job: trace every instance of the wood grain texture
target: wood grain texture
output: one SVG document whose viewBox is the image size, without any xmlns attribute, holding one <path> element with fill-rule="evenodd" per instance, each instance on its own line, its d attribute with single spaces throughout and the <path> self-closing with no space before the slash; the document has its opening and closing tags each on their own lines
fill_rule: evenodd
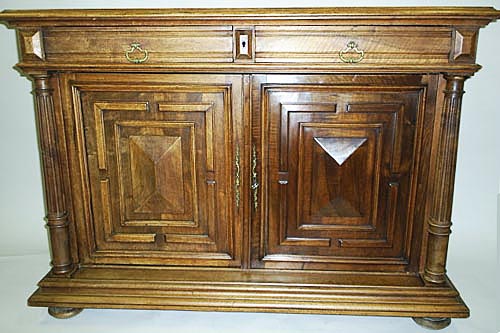
<svg viewBox="0 0 500 333">
<path fill-rule="evenodd" d="M 459 76 L 446 76 L 446 87 L 444 91 L 444 103 L 441 110 L 436 119 L 437 137 L 435 151 L 435 159 L 432 198 L 430 202 L 430 211 L 427 223 L 428 240 L 427 247 L 427 254 L 424 277 L 427 281 L 437 283 L 445 283 L 446 261 L 449 236 L 451 232 L 451 217 L 454 182 L 457 153 L 461 106 L 465 77 Z"/>
<path fill-rule="evenodd" d="M 131 32 L 130 28 L 96 28 L 90 27 L 86 29 L 64 28 L 58 27 L 47 31 L 44 38 L 47 61 L 57 63 L 86 62 L 91 64 L 102 63 L 118 63 L 125 64 L 129 63 L 125 56 L 125 52 L 130 49 L 130 45 L 135 42 L 140 43 L 142 49 L 148 51 L 148 64 L 178 62 L 233 62 L 233 34 L 231 26 L 216 26 L 188 27 L 180 26 L 176 27 L 135 28 Z"/>
<path fill-rule="evenodd" d="M 29 300 L 29 306 L 47 306 L 54 315 L 73 315 L 83 308 L 115 308 L 247 311 L 404 316 L 429 319 L 415 321 L 444 327 L 451 317 L 468 317 L 469 311 L 445 273 L 460 113 L 465 78 L 470 77 L 481 67 L 475 63 L 479 29 L 500 16 L 496 9 L 480 7 L 424 7 L 374 8 L 64 10 L 2 11 L 0 20 L 16 30 L 21 53 L 18 68 L 34 80 L 37 118 L 53 266 Z"/>
<path fill-rule="evenodd" d="M 18 66 L 27 73 L 39 68 L 51 70 L 93 71 L 98 68 L 116 71 L 153 72 L 160 70 L 174 73 L 179 71 L 246 72 L 329 72 L 336 63 L 340 71 L 376 72 L 382 70 L 396 72 L 441 72 L 468 73 L 476 72 L 479 67 L 474 64 L 477 33 L 471 33 L 499 17 L 498 11 L 485 7 L 396 7 L 392 8 L 226 9 L 159 9 L 125 10 L 76 10 L 2 11 L 0 20 L 20 30 L 20 45 L 30 45 L 22 37 L 43 29 L 41 44 L 46 58 L 30 55 L 29 46 Z M 365 53 L 364 59 L 358 64 L 343 63 L 338 54 L 350 42 L 355 42 Z M 147 66 L 127 61 L 124 53 L 130 49 L 133 42 L 148 52 Z M 241 55 L 236 47 L 241 32 L 248 37 L 248 55 Z M 301 66 L 304 62 L 311 65 Z"/>
<path fill-rule="evenodd" d="M 103 75 L 82 75 L 67 83 L 74 99 L 68 110 L 75 110 L 74 118 L 77 137 L 81 137 L 81 150 L 86 152 L 86 161 L 82 161 L 81 170 L 88 169 L 87 179 L 89 191 L 74 193 L 87 199 L 93 209 L 87 213 L 90 219 L 78 221 L 89 233 L 89 242 L 96 242 L 88 250 L 88 263 L 143 263 L 222 266 L 240 266 L 241 246 L 241 222 L 235 217 L 233 156 L 236 149 L 234 137 L 240 130 L 240 114 L 232 113 L 241 107 L 241 76 L 196 76 L 162 75 L 134 77 L 127 75 L 107 75 L 103 84 Z M 140 84 L 129 86 L 123 84 L 138 79 Z"/>
<path fill-rule="evenodd" d="M 491 21 L 500 17 L 498 11 L 491 7 L 335 7 L 318 7 L 316 8 L 221 8 L 217 9 L 205 8 L 140 9 L 125 9 L 63 10 L 4 10 L 0 17 L 0 21 L 5 21 L 14 26 L 29 26 L 42 21 L 47 25 L 81 25 L 94 26 L 98 25 L 109 26 L 142 26 L 145 20 L 152 24 L 158 24 L 163 25 L 178 22 L 182 24 L 195 24 L 220 21 L 252 23 L 266 21 L 279 25 L 288 22 L 307 25 L 308 22 L 318 22 L 332 20 L 337 20 L 336 24 L 373 25 L 397 25 L 403 23 L 414 25 L 447 25 L 468 22 L 472 25 L 486 25 Z"/>
<path fill-rule="evenodd" d="M 68 213 L 65 200 L 62 167 L 58 141 L 58 132 L 62 129 L 60 124 L 56 124 L 54 105 L 52 91 L 49 80 L 49 75 L 43 75 L 34 76 L 35 86 L 35 104 L 39 138 L 42 169 L 42 174 L 44 185 L 44 194 L 46 206 L 46 220 L 50 238 L 52 261 L 51 260 L 52 270 L 55 274 L 66 274 L 70 272 L 74 269 L 70 247 L 70 237 Z"/>
<path fill-rule="evenodd" d="M 440 316 L 467 317 L 469 312 L 450 283 L 437 287 L 424 286 L 418 276 L 406 274 L 369 274 L 365 273 L 345 274 L 332 274 L 328 272 L 311 272 L 268 270 L 251 270 L 247 271 L 220 269 L 191 270 L 180 268 L 151 268 L 90 267 L 81 269 L 70 279 L 63 279 L 48 275 L 40 283 L 40 288 L 29 300 L 29 304 L 35 306 L 53 306 L 57 304 L 66 307 L 157 309 L 174 309 L 212 311 L 245 311 L 332 314 L 354 314 L 404 316 Z"/>
<path fill-rule="evenodd" d="M 392 76 L 394 77 L 359 78 L 357 84 L 341 84 L 353 81 L 354 77 L 288 76 L 274 76 L 260 79 L 254 88 L 256 105 L 261 105 L 262 121 L 254 125 L 260 135 L 254 139 L 261 143 L 259 160 L 265 161 L 267 168 L 261 171 L 268 179 L 262 182 L 263 197 L 261 206 L 268 218 L 261 219 L 260 231 L 253 235 L 260 244 L 260 255 L 254 248 L 254 267 L 271 267 L 305 269 L 343 269 L 345 263 L 351 263 L 348 269 L 363 269 L 363 264 L 375 269 L 379 264 L 381 270 L 403 270 L 408 261 L 405 238 L 413 220 L 412 185 L 419 181 L 411 167 L 419 157 L 414 154 L 420 145 L 418 128 L 423 128 L 417 119 L 424 87 L 415 86 L 419 78 Z M 357 142 L 341 160 L 333 158 L 338 152 L 331 147 L 329 152 L 318 143 L 330 139 L 336 150 L 345 147 L 338 142 Z M 390 80 L 397 88 L 391 91 Z"/>
<path fill-rule="evenodd" d="M 349 42 L 355 42 L 360 50 L 364 51 L 365 56 L 358 65 L 387 63 L 396 64 L 424 64 L 447 63 L 449 54 L 449 42 L 452 31 L 448 28 L 430 28 L 414 27 L 403 30 L 399 27 L 327 26 L 258 26 L 255 31 L 256 37 L 256 62 L 263 63 L 285 62 L 316 63 L 330 62 L 335 63 L 343 63 L 338 53 L 345 48 Z"/>
</svg>

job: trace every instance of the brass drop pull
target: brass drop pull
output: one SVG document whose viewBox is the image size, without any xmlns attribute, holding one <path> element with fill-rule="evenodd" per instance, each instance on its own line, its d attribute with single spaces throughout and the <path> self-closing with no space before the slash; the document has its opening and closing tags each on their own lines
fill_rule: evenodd
<svg viewBox="0 0 500 333">
<path fill-rule="evenodd" d="M 241 174 L 240 167 L 240 150 L 239 146 L 236 147 L 235 160 L 235 197 L 236 207 L 239 207 L 240 201 L 240 195 L 241 177 L 240 172 Z"/>
<path fill-rule="evenodd" d="M 252 151 L 252 168 L 251 172 L 252 176 L 251 183 L 251 189 L 253 193 L 253 201 L 254 209 L 257 210 L 258 206 L 258 190 L 259 186 L 257 170 L 257 155 L 256 148 L 255 144 L 253 144 Z"/>
<path fill-rule="evenodd" d="M 138 64 L 143 63 L 147 61 L 149 57 L 149 54 L 147 50 L 141 48 L 141 44 L 135 42 L 130 44 L 130 49 L 126 51 L 125 52 L 125 56 L 128 61 L 132 63 Z M 137 52 L 143 56 L 141 58 L 131 57 L 132 54 Z"/>
<path fill-rule="evenodd" d="M 358 45 L 353 41 L 349 41 L 347 45 L 343 50 L 339 51 L 339 56 L 341 60 L 345 63 L 358 63 L 364 59 L 364 51 L 358 49 Z"/>
</svg>

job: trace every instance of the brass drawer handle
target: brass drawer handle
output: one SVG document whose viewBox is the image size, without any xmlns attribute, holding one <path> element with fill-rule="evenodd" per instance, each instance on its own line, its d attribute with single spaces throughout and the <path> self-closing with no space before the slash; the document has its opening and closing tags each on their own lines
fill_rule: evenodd
<svg viewBox="0 0 500 333">
<path fill-rule="evenodd" d="M 135 42 L 130 44 L 130 50 L 125 51 L 125 56 L 128 61 L 132 63 L 138 64 L 146 62 L 148 60 L 149 54 L 147 50 L 141 48 L 141 44 Z M 143 54 L 143 57 L 141 58 L 130 57 L 130 55 L 134 53 L 134 52 L 138 51 L 139 53 Z"/>
<path fill-rule="evenodd" d="M 343 50 L 339 51 L 339 56 L 341 60 L 345 63 L 358 63 L 364 59 L 364 51 L 358 49 L 358 45 L 353 41 L 350 41 L 347 45 Z M 347 54 L 351 54 L 351 56 L 346 57 Z"/>
</svg>

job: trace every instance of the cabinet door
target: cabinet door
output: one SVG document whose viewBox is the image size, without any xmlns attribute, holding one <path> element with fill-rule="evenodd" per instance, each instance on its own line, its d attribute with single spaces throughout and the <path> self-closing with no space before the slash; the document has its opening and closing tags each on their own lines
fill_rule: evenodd
<svg viewBox="0 0 500 333">
<path fill-rule="evenodd" d="M 242 76 L 206 75 L 89 75 L 80 74 L 69 83 L 72 89 L 77 126 L 82 126 L 82 139 L 88 167 L 89 199 L 90 209 L 86 227 L 89 232 L 89 248 L 87 260 L 96 263 L 117 263 L 222 266 L 239 266 L 241 261 L 241 227 L 238 196 L 241 190 L 237 185 L 238 159 L 241 130 L 241 116 Z"/>
<path fill-rule="evenodd" d="M 417 159 L 420 142 L 421 112 L 425 88 L 419 76 L 276 76 L 255 76 L 253 82 L 254 102 L 253 131 L 258 172 L 261 182 L 259 198 L 254 210 L 253 243 L 253 267 L 403 271 L 408 269 L 414 216 Z"/>
</svg>

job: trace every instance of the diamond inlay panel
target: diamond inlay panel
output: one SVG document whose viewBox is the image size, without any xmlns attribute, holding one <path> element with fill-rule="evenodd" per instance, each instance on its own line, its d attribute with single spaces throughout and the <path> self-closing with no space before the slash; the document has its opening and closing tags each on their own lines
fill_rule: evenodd
<svg viewBox="0 0 500 333">
<path fill-rule="evenodd" d="M 374 222 L 370 215 L 374 205 L 373 200 L 377 193 L 373 189 L 378 187 L 378 178 L 375 171 L 381 160 L 381 156 L 376 149 L 382 139 L 380 135 L 380 127 L 376 125 L 366 126 L 356 124 L 336 125 L 318 122 L 312 126 L 308 124 L 300 126 L 299 142 L 304 148 L 303 154 L 298 156 L 299 160 L 297 172 L 303 181 L 297 184 L 298 188 L 297 194 L 304 203 L 298 210 L 300 214 L 297 222 L 298 228 L 314 226 L 320 228 L 331 226 L 360 229 L 368 229 Z"/>
<path fill-rule="evenodd" d="M 122 204 L 118 207 L 123 208 L 120 218 L 121 225 L 138 226 L 163 226 L 174 225 L 193 226 L 200 225 L 200 212 L 197 199 L 198 195 L 205 195 L 205 188 L 197 186 L 202 174 L 196 173 L 196 144 L 194 138 L 196 136 L 195 125 L 189 122 L 179 123 L 168 121 L 127 121 L 123 120 L 114 124 L 114 132 L 118 140 L 116 149 L 119 153 L 117 161 L 119 166 L 117 177 L 118 181 L 115 185 L 120 195 Z"/>
<path fill-rule="evenodd" d="M 140 213 L 159 213 L 163 212 L 174 213 L 181 213 L 184 209 L 184 193 L 183 195 L 184 184 L 182 174 L 182 142 L 180 137 L 160 136 L 130 136 L 130 153 L 132 181 L 133 186 L 132 190 L 135 206 L 135 212 Z"/>
</svg>

